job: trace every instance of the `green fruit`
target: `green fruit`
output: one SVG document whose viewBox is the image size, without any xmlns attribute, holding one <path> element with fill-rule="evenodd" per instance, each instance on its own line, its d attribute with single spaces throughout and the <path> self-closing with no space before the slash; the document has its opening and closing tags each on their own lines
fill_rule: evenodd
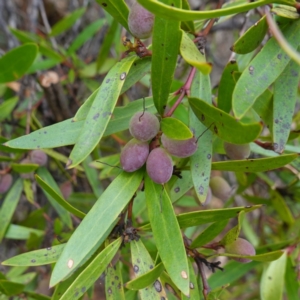
<svg viewBox="0 0 300 300">
<path fill-rule="evenodd" d="M 232 191 L 231 187 L 225 179 L 219 176 L 214 176 L 216 177 L 212 177 L 210 181 L 210 187 L 213 195 L 218 198 L 224 201 L 225 201 L 230 198 Z"/>
<path fill-rule="evenodd" d="M 227 253 L 240 255 L 253 256 L 256 254 L 255 247 L 254 249 L 253 245 L 246 240 L 242 238 L 237 238 L 233 243 L 226 245 L 225 246 L 225 250 Z M 252 261 L 251 259 L 245 258 L 232 258 L 235 260 L 242 263 L 248 263 Z"/>
</svg>

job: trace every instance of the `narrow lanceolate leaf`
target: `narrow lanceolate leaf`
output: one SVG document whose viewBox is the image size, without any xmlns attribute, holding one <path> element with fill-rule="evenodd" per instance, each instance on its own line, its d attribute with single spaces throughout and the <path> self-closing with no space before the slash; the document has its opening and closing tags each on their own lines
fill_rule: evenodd
<svg viewBox="0 0 300 300">
<path fill-rule="evenodd" d="M 226 141 L 235 144 L 243 144 L 248 143 L 254 140 L 258 137 L 260 133 L 262 128 L 261 124 L 257 123 L 248 124 L 244 124 L 240 122 L 230 115 L 219 109 L 213 106 L 208 104 L 204 101 L 196 98 L 189 98 L 189 102 L 191 107 L 193 111 L 197 117 L 205 126 L 210 128 L 217 136 Z"/>
<path fill-rule="evenodd" d="M 9 117 L 11 113 L 16 105 L 18 103 L 19 99 L 18 97 L 13 97 L 9 99 L 4 101 L 0 106 L 0 122 L 2 122 L 5 118 Z"/>
<path fill-rule="evenodd" d="M 185 295 L 189 295 L 189 278 L 187 258 L 179 226 L 169 197 L 165 189 L 162 189 L 162 186 L 155 183 L 146 175 L 145 185 L 146 200 L 149 218 L 157 248 L 162 261 L 169 275 L 174 283 Z"/>
<path fill-rule="evenodd" d="M 156 279 L 151 276 L 145 274 L 149 274 L 149 271 L 153 270 L 154 265 L 151 257 L 141 240 L 138 241 L 132 241 L 130 245 L 131 251 L 131 256 L 133 271 L 135 275 L 135 279 L 132 281 L 138 281 L 135 283 L 140 284 L 140 289 L 139 294 L 141 300 L 146 300 L 150 299 L 159 300 L 167 297 L 166 296 L 165 291 L 161 282 L 157 275 Z"/>
<path fill-rule="evenodd" d="M 94 99 L 93 97 L 96 96 L 96 92 L 91 95 L 81 107 L 75 117 L 76 121 L 75 122 L 71 119 L 66 120 L 50 126 L 40 129 L 29 134 L 12 140 L 5 143 L 5 145 L 12 148 L 25 149 L 38 149 L 53 148 L 68 145 L 73 145 L 77 140 L 84 123 L 84 121 L 88 113 Z M 104 133 L 105 136 L 127 129 L 128 129 L 129 121 L 132 116 L 135 112 L 142 111 L 143 107 L 143 103 L 145 100 L 145 107 L 147 111 L 154 113 L 156 112 L 153 102 L 152 97 L 148 97 L 148 98 L 136 100 L 123 107 L 116 107 L 113 112 L 113 115 Z"/>
<path fill-rule="evenodd" d="M 161 129 L 164 134 L 168 137 L 172 139 L 179 140 L 184 140 L 189 139 L 193 137 L 193 133 L 191 131 L 184 123 L 179 120 L 174 118 L 169 117 L 167 118 L 163 118 L 161 122 Z"/>
<path fill-rule="evenodd" d="M 291 128 L 292 120 L 294 113 L 298 90 L 298 85 L 300 77 L 300 67 L 295 61 L 291 60 L 284 70 L 274 83 L 273 110 L 273 141 L 274 149 L 277 153 L 281 153 L 284 151 L 285 145 L 289 137 L 290 132 Z"/>
<path fill-rule="evenodd" d="M 183 295 L 181 297 L 182 300 L 198 300 L 201 292 L 200 292 L 198 284 L 198 279 L 195 273 L 195 271 L 193 265 L 193 261 L 190 259 L 188 259 L 189 271 L 190 277 L 190 281 L 189 285 L 190 289 L 189 296 Z"/>
<path fill-rule="evenodd" d="M 155 106 L 158 112 L 162 115 L 164 111 L 164 106 L 166 105 L 172 82 L 174 73 L 176 66 L 179 47 L 181 38 L 180 21 L 169 21 L 159 17 L 156 17 L 154 22 L 153 31 L 153 40 L 152 49 L 153 49 L 151 74 L 153 98 Z M 181 1 L 179 0 L 162 0 L 163 3 L 170 4 L 172 3 L 174 7 L 180 7 Z"/>
<path fill-rule="evenodd" d="M 60 34 L 72 27 L 75 23 L 85 12 L 86 8 L 84 7 L 76 10 L 71 13 L 58 22 L 53 26 L 51 31 L 50 36 L 55 36 Z"/>
<path fill-rule="evenodd" d="M 211 241 L 216 237 L 223 231 L 226 226 L 228 222 L 228 219 L 224 219 L 226 220 L 219 221 L 212 224 L 208 227 L 199 235 L 194 239 L 191 245 L 191 248 L 196 248 L 201 247 L 201 246 L 206 244 Z"/>
<path fill-rule="evenodd" d="M 45 190 L 43 188 L 43 191 L 45 194 L 48 200 L 60 217 L 63 222 L 64 223 L 70 228 L 72 228 L 72 221 L 69 212 L 54 199 L 52 195 Z M 52 187 L 52 188 L 56 193 L 62 197 L 62 195 L 60 190 L 57 184 L 53 178 L 51 174 L 45 167 L 42 167 L 37 170 L 37 175 L 42 178 L 42 179 L 47 185 Z"/>
<path fill-rule="evenodd" d="M 42 189 L 46 192 L 61 206 L 70 213 L 71 213 L 80 218 L 84 218 L 85 214 L 85 213 L 82 212 L 74 207 L 70 204 L 57 192 L 39 176 L 35 174 L 35 178 Z"/>
<path fill-rule="evenodd" d="M 71 274 L 89 258 L 103 242 L 110 233 L 117 220 L 119 215 L 136 191 L 143 177 L 143 170 L 131 173 L 122 172 L 109 186 L 97 201 L 75 231 L 68 242 L 53 271 L 52 276 L 50 281 L 50 285 L 53 286 Z"/>
<path fill-rule="evenodd" d="M 261 0 L 245 4 L 246 3 L 238 4 L 233 6 L 220 9 L 200 11 L 185 10 L 170 6 L 171 4 L 167 5 L 156 0 L 136 0 L 148 10 L 157 16 L 171 20 L 185 21 L 209 19 L 219 17 L 230 15 L 247 11 L 254 8 L 268 4 L 274 1 L 271 0 Z M 279 1 L 276 2 L 280 3 Z M 285 4 L 286 2 L 282 3 Z"/>
<path fill-rule="evenodd" d="M 62 245 L 58 245 L 38 250 L 33 251 L 18 255 L 6 260 L 0 264 L 3 264 L 1 265 L 14 266 L 19 266 L 17 267 L 26 266 L 37 266 L 50 264 L 56 262 L 62 252 L 62 251 L 65 246 L 65 244 L 60 244 Z"/>
<path fill-rule="evenodd" d="M 277 251 L 275 251 L 257 255 L 253 256 L 239 255 L 227 253 L 223 253 L 216 255 L 215 255 L 212 257 L 219 256 L 223 256 L 235 258 L 248 258 L 254 261 L 266 262 L 275 261 L 282 256 L 284 252 L 283 252 L 279 250 Z"/>
<path fill-rule="evenodd" d="M 1 206 L 0 211 L 0 242 L 1 242 L 5 235 L 5 233 L 8 228 L 20 198 L 22 191 L 23 187 L 23 183 L 22 179 L 18 179 L 10 189 L 5 198 Z"/>
<path fill-rule="evenodd" d="M 297 279 L 297 274 L 296 269 L 293 263 L 291 256 L 290 255 L 287 259 L 286 265 L 285 276 L 285 285 L 288 299 L 294 299 L 296 300 L 298 297 L 299 283 Z"/>
<path fill-rule="evenodd" d="M 233 95 L 233 101 L 232 103 L 234 115 L 238 118 L 242 118 L 251 107 L 255 101 L 278 77 L 283 71 L 291 59 L 278 44 L 274 38 L 271 38 L 263 48 L 250 63 L 246 69 L 245 69 L 237 83 Z M 300 21 L 296 21 L 284 28 L 283 34 L 292 47 L 297 48 L 300 42 L 299 29 L 300 31 Z"/>
<path fill-rule="evenodd" d="M 22 77 L 33 63 L 38 53 L 38 49 L 37 45 L 32 43 L 28 43 L 18 47 L 8 52 L 0 58 L 0 83 L 11 82 L 9 81 L 14 81 Z"/>
<path fill-rule="evenodd" d="M 93 150 L 103 135 L 111 116 L 125 79 L 128 72 L 132 64 L 136 58 L 135 56 L 130 56 L 117 63 L 110 71 L 104 79 L 103 83 L 101 85 L 91 108 L 87 116 L 77 141 L 70 155 L 70 158 L 68 164 L 68 168 L 74 167 L 84 160 Z"/>
<path fill-rule="evenodd" d="M 122 240 L 119 238 L 109 245 L 92 260 L 92 261 L 80 274 L 71 284 L 65 292 L 59 299 L 62 300 L 75 300 L 81 297 L 92 285 L 100 276 L 105 270 L 107 266 L 111 261 L 120 247 Z"/>
<path fill-rule="evenodd" d="M 204 74 L 208 74 L 211 72 L 212 66 L 210 63 L 206 62 L 205 56 L 201 53 L 194 43 L 185 32 L 181 30 L 182 34 L 181 42 L 180 47 L 180 52 L 183 58 L 186 62 L 194 67 L 195 67 L 201 72 Z"/>
<path fill-rule="evenodd" d="M 211 169 L 212 145 L 213 133 L 209 130 L 205 132 L 207 129 L 207 127 L 199 121 L 197 117 L 191 109 L 189 112 L 190 123 L 190 127 L 194 134 L 196 138 L 199 138 L 198 143 L 198 147 L 197 151 L 193 154 L 190 160 L 191 164 L 191 172 L 193 184 L 198 198 L 201 203 L 205 202 L 207 194 L 209 187 L 209 181 Z M 198 97 L 202 99 L 207 103 L 211 104 L 211 88 L 210 79 L 209 75 L 204 75 L 197 71 L 195 75 L 193 83 L 191 89 L 191 97 Z"/>
<path fill-rule="evenodd" d="M 283 299 L 284 281 L 285 271 L 287 256 L 286 252 L 277 260 L 272 262 L 268 265 L 265 266 L 262 276 L 261 281 L 260 289 L 261 299 L 264 300 L 279 300 Z"/>
<path fill-rule="evenodd" d="M 41 230 L 36 229 L 18 225 L 12 224 L 10 224 L 5 234 L 5 238 L 10 239 L 22 240 L 26 240 L 33 234 L 39 237 L 43 236 L 45 232 Z"/>
<path fill-rule="evenodd" d="M 142 275 L 130 281 L 125 284 L 126 288 L 134 290 L 139 290 L 145 288 L 151 284 L 153 284 L 163 271 L 164 269 L 164 265 L 161 263 L 156 266 L 148 271 Z"/>
<path fill-rule="evenodd" d="M 233 72 L 237 72 L 238 70 L 238 66 L 236 62 L 237 61 L 230 61 L 225 67 L 222 74 L 219 85 L 218 94 L 218 108 L 222 110 L 227 113 L 229 113 L 231 109 L 232 105 L 232 95 L 235 85 L 235 81 L 233 77 Z"/>
<path fill-rule="evenodd" d="M 272 157 L 256 159 L 243 160 L 237 161 L 212 162 L 212 169 L 215 170 L 227 171 L 242 172 L 264 172 L 282 167 L 290 163 L 294 160 L 300 156 L 297 154 L 288 154 L 286 155 Z"/>
<path fill-rule="evenodd" d="M 252 52 L 254 50 L 260 45 L 264 38 L 267 32 L 268 28 L 267 19 L 266 21 L 266 16 L 264 16 L 246 31 L 234 44 L 231 48 L 232 51 L 239 54 L 244 54 Z"/>
<path fill-rule="evenodd" d="M 198 225 L 210 223 L 228 219 L 236 217 L 238 213 L 242 211 L 249 212 L 259 208 L 263 205 L 253 205 L 255 206 L 240 207 L 224 209 L 205 210 L 197 211 L 189 213 L 179 214 L 177 217 L 178 222 L 181 228 L 193 227 Z"/>
<path fill-rule="evenodd" d="M 5 295 L 8 296 L 6 299 L 10 296 L 17 295 L 21 293 L 25 287 L 26 286 L 22 284 L 0 279 L 0 293 Z"/>
<path fill-rule="evenodd" d="M 286 203 L 285 200 L 279 192 L 275 190 L 271 190 L 270 193 L 270 198 L 272 207 L 276 210 L 278 214 L 282 221 L 286 223 L 291 226 L 295 221 L 290 209 Z"/>
<path fill-rule="evenodd" d="M 183 171 L 181 172 L 182 178 L 176 178 L 176 180 L 172 186 L 171 187 L 169 193 L 171 201 L 174 202 L 181 198 L 188 191 L 193 187 L 193 183 L 190 171 Z"/>
<path fill-rule="evenodd" d="M 87 41 L 98 31 L 99 31 L 101 27 L 105 24 L 106 20 L 103 18 L 104 19 L 100 19 L 94 22 L 89 25 L 75 38 L 70 46 L 67 51 L 68 54 L 72 54 L 73 53 L 78 49 Z"/>
<path fill-rule="evenodd" d="M 116 299 L 125 300 L 125 295 L 123 285 L 122 275 L 121 270 L 121 265 L 119 261 L 115 266 L 109 264 L 106 271 L 105 281 L 105 285 L 106 299 L 108 300 L 112 300 Z"/>
<path fill-rule="evenodd" d="M 130 32 L 128 26 L 128 21 L 129 9 L 124 0 L 96 0 L 99 5 L 105 10 L 116 20 L 129 32 Z"/>
</svg>

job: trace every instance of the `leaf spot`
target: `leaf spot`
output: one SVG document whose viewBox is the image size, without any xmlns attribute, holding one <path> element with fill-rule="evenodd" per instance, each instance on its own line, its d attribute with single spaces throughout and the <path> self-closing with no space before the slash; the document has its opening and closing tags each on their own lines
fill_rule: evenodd
<svg viewBox="0 0 300 300">
<path fill-rule="evenodd" d="M 250 65 L 249 70 L 250 75 L 253 75 L 254 68 L 255 67 L 251 66 Z"/>
<path fill-rule="evenodd" d="M 126 77 L 126 72 L 123 72 L 120 76 L 120 80 L 124 80 Z"/>
<path fill-rule="evenodd" d="M 47 250 L 51 250 L 52 248 L 53 247 L 48 247 Z"/>
<path fill-rule="evenodd" d="M 72 269 L 71 268 L 73 267 L 74 261 L 71 259 L 70 259 L 67 264 L 68 268 Z"/>
<path fill-rule="evenodd" d="M 137 273 L 139 272 L 139 267 L 136 265 L 134 265 L 133 270 L 136 274 Z"/>
<path fill-rule="evenodd" d="M 32 259 L 31 262 L 34 263 L 37 261 L 34 259 Z"/>
<path fill-rule="evenodd" d="M 187 273 L 185 271 L 181 271 L 181 276 L 183 279 L 187 279 L 188 277 Z"/>
<path fill-rule="evenodd" d="M 159 280 L 156 280 L 153 285 L 154 285 L 154 287 L 157 292 L 161 292 L 162 290 L 162 286 Z"/>
<path fill-rule="evenodd" d="M 191 281 L 190 284 L 190 289 L 194 289 L 194 285 Z"/>
</svg>

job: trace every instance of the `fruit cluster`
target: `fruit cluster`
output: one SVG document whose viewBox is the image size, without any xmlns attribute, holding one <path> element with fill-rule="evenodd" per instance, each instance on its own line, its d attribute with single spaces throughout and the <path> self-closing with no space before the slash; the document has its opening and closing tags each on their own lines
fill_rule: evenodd
<svg viewBox="0 0 300 300">
<path fill-rule="evenodd" d="M 164 134 L 161 135 L 161 143 L 162 147 L 150 147 L 149 142 L 156 137 L 160 129 L 160 124 L 158 119 L 155 115 L 145 111 L 146 112 L 138 112 L 130 119 L 129 128 L 131 134 L 134 138 L 129 141 L 122 150 L 120 160 L 124 171 L 133 172 L 139 169 L 146 163 L 147 172 L 150 178 L 155 182 L 159 184 L 163 184 L 169 181 L 173 172 L 173 164 L 171 155 L 183 158 L 191 156 L 197 149 L 197 140 L 193 137 L 186 140 L 177 140 L 171 139 Z"/>
</svg>

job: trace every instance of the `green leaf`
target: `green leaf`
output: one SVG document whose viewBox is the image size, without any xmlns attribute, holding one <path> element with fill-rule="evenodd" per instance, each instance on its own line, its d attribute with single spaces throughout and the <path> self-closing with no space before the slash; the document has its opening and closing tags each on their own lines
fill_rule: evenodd
<svg viewBox="0 0 300 300">
<path fill-rule="evenodd" d="M 237 61 L 230 61 L 225 67 L 222 74 L 219 85 L 218 94 L 218 108 L 222 110 L 227 113 L 231 112 L 232 102 L 232 96 L 235 85 L 235 81 L 233 77 L 233 72 L 238 71 L 238 66 L 236 62 Z"/>
<path fill-rule="evenodd" d="M 151 257 L 141 240 L 137 241 L 132 241 L 130 245 L 131 251 L 131 259 L 135 276 L 135 280 L 132 280 L 133 284 L 133 287 L 141 286 L 139 293 L 141 300 L 151 299 L 155 299 L 159 300 L 166 296 L 165 291 L 161 282 L 158 277 L 161 273 L 156 277 L 154 277 L 153 270 L 154 265 Z M 155 270 L 157 271 L 164 268 L 162 264 L 160 264 L 160 268 Z M 150 276 L 148 275 L 150 271 Z"/>
<path fill-rule="evenodd" d="M 271 10 L 272 13 L 276 15 L 284 18 L 293 19 L 298 19 L 299 17 L 299 15 L 296 8 L 294 7 L 289 6 L 285 5 L 278 5 L 278 3 L 275 7 L 275 4 Z"/>
<path fill-rule="evenodd" d="M 195 31 L 195 26 L 193 21 L 184 21 L 186 22 L 182 22 L 181 27 L 184 31 L 191 33 L 194 33 Z M 186 10 L 191 10 L 190 7 L 188 0 L 182 0 L 182 8 Z"/>
<path fill-rule="evenodd" d="M 29 163 L 12 163 L 11 166 L 14 171 L 18 173 L 29 173 L 34 171 L 38 169 L 40 165 L 32 163 L 29 162 Z"/>
<path fill-rule="evenodd" d="M 16 295 L 21 293 L 25 287 L 25 285 L 17 283 L 12 282 L 5 280 L 0 279 L 0 292 L 7 296 L 11 296 Z"/>
<path fill-rule="evenodd" d="M 289 208 L 287 205 L 285 200 L 278 191 L 270 189 L 270 195 L 271 205 L 274 207 L 282 221 L 286 223 L 291 226 L 295 221 L 290 209 Z"/>
<path fill-rule="evenodd" d="M 93 101 L 97 94 L 96 90 L 85 102 L 78 111 L 74 119 L 76 118 L 75 123 L 72 118 L 58 123 L 35 131 L 29 134 L 12 140 L 5 143 L 6 146 L 14 148 L 25 149 L 38 149 L 53 148 L 62 146 L 75 144 L 77 140 L 84 123 L 83 121 L 88 113 Z M 127 129 L 128 129 L 130 119 L 134 113 L 142 110 L 144 99 L 140 99 L 134 101 L 123 107 L 116 107 L 114 110 L 113 115 L 104 133 L 105 136 Z M 156 112 L 153 102 L 152 97 L 145 98 L 145 107 L 147 111 L 154 113 Z"/>
<path fill-rule="evenodd" d="M 246 212 L 242 211 L 238 214 L 238 224 L 229 230 L 219 243 L 224 246 L 225 246 L 232 243 L 237 240 L 238 236 L 239 236 L 243 220 L 243 218 L 245 213 Z"/>
<path fill-rule="evenodd" d="M 284 252 L 280 251 L 275 251 L 261 254 L 253 256 L 239 255 L 228 253 L 221 253 L 217 255 L 215 255 L 212 257 L 218 256 L 222 256 L 238 258 L 248 258 L 254 260 L 252 261 L 268 262 L 276 260 L 281 257 Z"/>
<path fill-rule="evenodd" d="M 92 285 L 100 276 L 104 271 L 109 263 L 110 263 L 117 252 L 122 242 L 121 237 L 110 244 L 92 260 L 92 261 L 78 276 L 70 285 L 63 295 L 58 299 L 63 300 L 75 300 L 81 297 Z"/>
<path fill-rule="evenodd" d="M 250 63 L 248 67 L 243 72 L 234 89 L 232 104 L 234 114 L 238 119 L 242 118 L 251 107 L 256 99 L 270 86 L 283 71 L 291 59 L 280 47 L 275 39 L 271 38 L 262 49 Z M 300 21 L 295 21 L 284 28 L 283 33 L 286 38 L 292 47 L 297 48 L 300 42 L 300 38 L 298 34 L 300 27 Z"/>
<path fill-rule="evenodd" d="M 117 220 L 119 215 L 135 193 L 142 179 L 143 174 L 143 170 L 131 173 L 122 172 L 108 187 L 97 201 L 75 231 L 69 240 L 53 271 L 50 282 L 51 287 L 55 285 L 60 281 L 66 278 L 87 260 L 103 242 L 107 237 L 111 231 Z"/>
<path fill-rule="evenodd" d="M 207 127 L 199 121 L 197 117 L 192 110 L 189 110 L 190 127 L 196 137 L 199 138 L 198 143 L 198 148 L 196 152 L 191 156 L 190 160 L 191 172 L 193 184 L 195 191 L 200 203 L 204 203 L 206 199 L 209 188 L 209 181 L 211 170 L 211 160 L 213 153 L 212 145 L 213 135 L 211 131 L 204 132 L 207 130 Z M 211 87 L 210 79 L 209 75 L 204 75 L 198 71 L 197 71 L 195 75 L 191 89 L 191 96 L 195 97 L 199 97 L 209 104 L 212 102 Z"/>
<path fill-rule="evenodd" d="M 151 68 L 151 64 L 152 58 L 150 57 L 143 57 L 145 58 L 138 59 L 134 62 L 127 76 L 121 91 L 121 95 L 125 92 L 147 74 L 150 72 Z"/>
<path fill-rule="evenodd" d="M 260 133 L 262 128 L 261 124 L 257 123 L 248 124 L 244 124 L 238 121 L 230 115 L 219 109 L 213 106 L 208 104 L 204 101 L 199 99 L 190 97 L 189 100 L 190 105 L 193 111 L 197 117 L 206 127 L 210 127 L 210 130 L 214 132 L 218 137 L 228 142 L 235 144 L 243 144 L 248 143 L 256 139 Z"/>
<path fill-rule="evenodd" d="M 156 108 L 160 115 L 163 115 L 164 111 L 164 106 L 166 105 L 170 90 L 177 62 L 177 57 L 181 38 L 180 21 L 168 21 L 159 17 L 155 17 L 154 26 L 153 25 L 152 59 L 151 76 L 152 84 L 153 100 Z M 179 0 L 161 0 L 165 3 L 170 4 L 172 3 L 173 7 L 180 7 L 181 1 Z"/>
<path fill-rule="evenodd" d="M 182 35 L 181 36 L 180 52 L 184 60 L 189 64 L 196 68 L 205 75 L 210 73 L 212 68 L 211 64 L 206 62 L 205 56 L 199 51 L 195 44 L 185 32 L 181 30 Z"/>
<path fill-rule="evenodd" d="M 286 264 L 287 256 L 286 252 L 277 260 L 272 262 L 267 266 L 265 266 L 262 276 L 261 281 L 260 290 L 261 300 L 281 300 L 283 296 L 284 284 L 284 280 Z"/>
<path fill-rule="evenodd" d="M 87 116 L 82 129 L 73 149 L 70 155 L 69 163 L 67 165 L 68 169 L 76 166 L 86 158 L 93 150 L 103 135 L 109 121 L 118 98 L 126 76 L 131 66 L 136 58 L 135 56 L 130 56 L 117 63 L 108 73 L 99 89 L 92 106 Z"/>
<path fill-rule="evenodd" d="M 42 189 L 45 195 L 49 201 L 60 217 L 64 224 L 66 224 L 71 230 L 72 228 L 72 221 L 69 213 L 55 198 L 54 199 L 52 194 L 48 193 L 48 191 L 44 189 Z M 55 195 L 59 194 L 61 199 L 62 198 L 62 194 L 57 184 L 53 178 L 50 172 L 44 167 L 40 167 L 37 171 L 37 175 L 42 178 L 41 183 L 43 180 L 45 184 L 44 184 L 43 188 L 47 185 L 51 187 L 53 192 L 56 192 Z"/>
<path fill-rule="evenodd" d="M 170 187 L 169 195 L 172 202 L 174 203 L 184 195 L 185 195 L 187 191 L 188 191 L 193 187 L 193 183 L 190 171 L 183 171 L 181 172 L 182 178 L 179 178 L 175 177 L 176 179 L 175 183 Z"/>
<path fill-rule="evenodd" d="M 90 164 L 92 161 L 92 160 L 91 156 L 88 156 L 86 160 L 83 162 L 83 166 L 86 174 L 86 176 L 93 191 L 96 197 L 99 198 L 103 192 L 103 188 L 99 182 L 99 175 L 97 170 L 90 166 Z"/>
<path fill-rule="evenodd" d="M 6 260 L 1 263 L 2 265 L 13 266 L 19 266 L 17 267 L 26 266 L 36 266 L 45 265 L 53 263 L 55 263 L 61 254 L 63 249 L 65 246 L 65 244 L 60 244 L 62 245 L 58 245 L 38 250 L 32 251 L 15 256 Z"/>
<path fill-rule="evenodd" d="M 155 0 L 136 0 L 143 6 L 148 10 L 157 16 L 170 20 L 187 21 L 208 19 L 225 16 L 243 12 L 247 11 L 254 8 L 268 4 L 274 2 L 271 0 L 261 0 L 250 3 L 246 3 L 238 4 L 233 6 L 220 9 L 211 10 L 203 11 L 195 11 L 185 10 L 167 5 L 163 3 L 159 2 Z M 284 1 L 275 1 L 278 3 L 289 4 Z"/>
<path fill-rule="evenodd" d="M 118 29 L 119 25 L 116 19 L 114 19 L 111 24 L 107 31 L 104 39 L 101 46 L 96 62 L 96 66 L 97 70 L 100 70 L 101 66 L 104 65 L 105 61 L 109 55 L 109 53 L 111 49 L 113 41 Z"/>
<path fill-rule="evenodd" d="M 32 149 L 53 148 L 62 146 L 75 144 L 81 130 L 84 123 L 83 121 L 73 122 L 72 119 L 69 119 L 58 123 L 35 131 L 29 134 L 9 141 L 5 143 L 5 145 L 12 148 L 25 149 Z"/>
<path fill-rule="evenodd" d="M 38 53 L 38 49 L 37 45 L 32 43 L 28 43 L 13 49 L 8 52 L 0 58 L 0 71 L 1 69 L 0 78 L 0 83 L 4 83 L 17 80 L 22 77 L 33 63 Z"/>
<path fill-rule="evenodd" d="M 56 36 L 62 33 L 72 27 L 79 18 L 85 13 L 86 9 L 85 6 L 74 11 L 70 14 L 65 17 L 54 25 L 49 35 L 50 37 Z"/>
<path fill-rule="evenodd" d="M 129 28 L 128 27 L 128 21 L 129 9 L 124 0 L 96 0 L 96 2 L 116 20 L 129 32 L 130 32 Z"/>
<path fill-rule="evenodd" d="M 189 291 L 189 279 L 187 259 L 182 237 L 178 223 L 169 197 L 164 188 L 162 191 L 162 186 L 155 183 L 146 175 L 145 185 L 146 200 L 149 218 L 157 248 L 162 261 L 169 275 L 174 283 L 184 294 L 188 295 Z"/>
<path fill-rule="evenodd" d="M 241 207 L 221 209 L 207 210 L 204 211 L 202 210 L 189 213 L 179 214 L 177 217 L 178 222 L 180 226 L 180 228 L 184 228 L 196 226 L 208 223 L 210 223 L 227 220 L 236 217 L 238 213 L 242 211 L 249 212 L 259 208 L 263 205 L 256 205 L 254 206 Z"/>
<path fill-rule="evenodd" d="M 294 160 L 298 158 L 298 154 L 292 153 L 294 154 L 280 155 L 282 156 L 263 158 L 234 161 L 212 162 L 212 169 L 215 170 L 241 172 L 264 172 L 282 167 L 290 163 Z"/>
<path fill-rule="evenodd" d="M 105 24 L 106 20 L 104 18 L 96 21 L 87 26 L 79 35 L 77 35 L 70 46 L 67 51 L 68 54 L 72 54 L 73 53 L 77 50 L 85 43 L 95 34 L 99 31 L 101 27 Z"/>
<path fill-rule="evenodd" d="M 208 227 L 199 235 L 194 239 L 191 245 L 191 248 L 196 248 L 201 247 L 201 246 L 206 244 L 211 241 L 221 233 L 225 228 L 228 223 L 228 219 L 220 221 L 219 221 L 212 224 Z"/>
<path fill-rule="evenodd" d="M 1 206 L 0 213 L 0 224 L 1 222 L 0 231 L 0 243 L 4 237 L 7 230 L 11 221 L 11 219 L 14 213 L 21 196 L 22 191 L 23 187 L 23 183 L 22 179 L 18 179 L 13 185 L 8 192 Z"/>
<path fill-rule="evenodd" d="M 10 224 L 5 234 L 5 238 L 9 239 L 22 240 L 26 240 L 33 234 L 34 234 L 39 237 L 43 236 L 44 235 L 44 231 L 32 228 L 22 226 L 18 225 Z"/>
<path fill-rule="evenodd" d="M 231 262 L 227 263 L 223 272 L 216 272 L 211 275 L 208 280 L 209 286 L 213 289 L 223 286 L 229 283 L 231 284 L 232 283 L 240 278 L 246 274 L 248 274 L 250 270 L 251 270 L 261 263 L 253 261 L 251 262 L 246 264 L 242 264 L 239 262 L 233 261 L 229 261 Z"/>
<path fill-rule="evenodd" d="M 299 295 L 298 293 L 299 289 L 299 282 L 297 279 L 297 274 L 291 258 L 289 255 L 287 258 L 285 274 L 285 286 L 287 294 L 287 299 L 296 300 L 298 299 Z"/>
<path fill-rule="evenodd" d="M 19 99 L 18 97 L 14 97 L 4 101 L 0 106 L 0 122 L 1 122 L 5 119 L 10 117 L 10 115 L 12 112 L 17 103 L 18 103 Z"/>
<path fill-rule="evenodd" d="M 109 265 L 108 266 L 106 271 L 105 282 L 106 300 L 112 300 L 116 299 L 125 300 L 125 295 L 123 287 L 123 283 L 121 269 L 121 265 L 119 261 L 115 266 Z"/>
<path fill-rule="evenodd" d="M 182 294 L 181 297 L 182 300 L 199 300 L 200 292 L 198 284 L 198 279 L 195 273 L 195 271 L 193 266 L 193 262 L 190 257 L 188 260 L 190 279 L 189 278 L 190 283 L 189 284 L 190 288 L 189 292 L 189 296 Z"/>
<path fill-rule="evenodd" d="M 284 70 L 277 79 L 274 84 L 273 109 L 273 144 L 275 152 L 280 153 L 284 152 L 285 145 L 288 140 L 291 128 L 292 121 L 296 103 L 297 99 L 298 89 L 298 85 L 300 78 L 300 66 L 296 62 L 291 60 Z"/>
<path fill-rule="evenodd" d="M 193 137 L 193 133 L 191 131 L 184 123 L 177 119 L 170 117 L 166 118 L 161 119 L 161 129 L 164 134 L 168 137 L 172 139 L 179 140 L 185 140 L 189 139 Z"/>
<path fill-rule="evenodd" d="M 267 32 L 268 28 L 268 24 L 266 18 L 266 16 L 264 16 L 247 30 L 234 44 L 231 48 L 231 52 L 232 51 L 239 54 L 246 54 L 253 51 L 254 50 L 260 45 L 264 38 Z"/>
<path fill-rule="evenodd" d="M 143 289 L 150 285 L 154 283 L 155 281 L 160 275 L 163 271 L 164 269 L 164 265 L 161 263 L 159 264 L 150 270 L 141 275 L 134 279 L 126 283 L 125 286 L 126 288 L 134 290 L 138 290 Z"/>
<path fill-rule="evenodd" d="M 83 218 L 85 217 L 85 214 L 77 209 L 71 205 L 63 198 L 61 194 L 56 191 L 38 175 L 35 175 L 35 178 L 40 186 L 47 194 L 51 196 L 53 200 L 54 200 L 67 211 L 78 217 L 82 219 Z"/>
</svg>

